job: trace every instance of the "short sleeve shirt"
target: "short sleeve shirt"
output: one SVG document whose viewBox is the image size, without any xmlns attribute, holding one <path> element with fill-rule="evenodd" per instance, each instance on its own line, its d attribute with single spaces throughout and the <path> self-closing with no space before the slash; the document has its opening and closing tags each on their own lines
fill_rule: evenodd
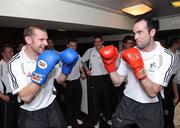
<svg viewBox="0 0 180 128">
<path fill-rule="evenodd" d="M 67 80 L 72 81 L 72 80 L 76 80 L 76 79 L 80 78 L 80 68 L 82 68 L 81 58 L 79 55 L 79 58 L 77 62 L 74 66 L 71 72 L 68 76 Z"/>
<path fill-rule="evenodd" d="M 92 76 L 96 76 L 108 74 L 105 68 L 100 55 L 98 51 L 97 51 L 95 47 L 88 49 L 84 54 L 82 57 L 82 61 L 85 62 L 89 60 L 90 67 L 91 73 Z"/>
<path fill-rule="evenodd" d="M 11 93 L 12 91 L 9 84 L 8 73 L 8 63 L 6 62 L 2 59 L 0 62 L 0 78 L 3 82 L 6 87 L 6 92 L 3 93 Z M 5 88 L 1 87 L 0 88 L 4 88 L 3 89 Z"/>
<path fill-rule="evenodd" d="M 28 58 L 24 51 L 25 47 L 23 47 L 21 51 L 14 56 L 10 61 L 8 67 L 9 71 L 9 75 L 10 85 L 12 89 L 13 94 L 15 94 L 22 90 L 25 87 L 30 83 L 31 83 L 31 77 L 32 73 L 35 69 L 36 65 L 36 61 L 32 60 Z M 53 93 L 54 90 L 55 92 L 54 81 L 55 77 L 57 77 L 60 73 L 60 71 L 59 66 L 56 66 L 49 74 L 45 84 L 41 86 L 41 87 L 36 94 L 33 100 L 29 103 L 25 103 L 19 107 L 29 111 L 33 111 L 41 109 L 46 107 L 50 104 L 52 103 L 56 96 Z"/>
<path fill-rule="evenodd" d="M 180 70 L 179 68 L 176 72 L 176 74 L 173 80 L 176 84 L 180 85 Z"/>
<path fill-rule="evenodd" d="M 154 82 L 162 86 L 166 87 L 171 76 L 174 70 L 175 66 L 175 57 L 173 53 L 166 49 L 161 46 L 159 42 L 154 42 L 156 43 L 156 47 L 153 51 L 149 52 L 144 52 L 140 50 L 139 50 L 143 59 L 144 63 L 145 69 L 147 73 L 148 78 Z M 128 97 L 132 99 L 141 103 L 152 103 L 157 102 L 159 101 L 157 97 L 157 96 L 152 98 L 148 96 L 141 86 L 139 81 L 136 78 L 131 68 L 125 61 L 121 60 L 122 62 L 119 67 L 117 71 L 119 74 L 124 76 L 127 75 L 127 78 L 128 82 L 124 91 L 124 94 Z M 161 94 L 164 98 L 163 88 L 161 91 Z"/>
<path fill-rule="evenodd" d="M 5 92 L 3 92 L 4 88 L 2 82 L 0 80 L 0 92 L 3 93 Z"/>
</svg>

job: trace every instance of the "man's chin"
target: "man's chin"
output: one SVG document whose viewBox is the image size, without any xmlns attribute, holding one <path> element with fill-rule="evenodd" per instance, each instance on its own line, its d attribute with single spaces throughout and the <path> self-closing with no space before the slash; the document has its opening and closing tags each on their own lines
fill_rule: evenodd
<svg viewBox="0 0 180 128">
<path fill-rule="evenodd" d="M 139 50 L 140 49 L 141 50 L 145 48 L 144 46 L 137 46 Z"/>
<path fill-rule="evenodd" d="M 46 49 L 41 49 L 39 52 L 40 54 L 44 52 L 45 50 Z"/>
</svg>

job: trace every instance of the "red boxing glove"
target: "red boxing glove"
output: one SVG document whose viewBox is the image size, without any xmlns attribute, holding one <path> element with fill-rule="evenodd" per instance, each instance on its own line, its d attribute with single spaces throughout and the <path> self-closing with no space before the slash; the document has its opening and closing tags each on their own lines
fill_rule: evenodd
<svg viewBox="0 0 180 128">
<path fill-rule="evenodd" d="M 110 46 L 106 46 L 100 49 L 100 53 L 101 57 L 106 69 L 109 73 L 115 71 L 116 69 L 115 63 L 118 56 L 118 49 L 112 45 L 108 45 Z"/>
<path fill-rule="evenodd" d="M 135 48 L 129 48 L 122 53 L 122 59 L 126 61 L 132 68 L 134 72 L 136 77 L 138 78 L 136 79 L 145 79 L 147 76 L 145 72 L 143 59 L 142 58 L 140 52 Z"/>
</svg>

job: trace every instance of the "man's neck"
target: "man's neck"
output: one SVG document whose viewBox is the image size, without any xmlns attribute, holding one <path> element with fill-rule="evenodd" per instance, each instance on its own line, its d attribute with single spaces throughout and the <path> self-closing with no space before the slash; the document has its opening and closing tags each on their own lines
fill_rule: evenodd
<svg viewBox="0 0 180 128">
<path fill-rule="evenodd" d="M 99 52 L 99 50 L 103 47 L 101 46 L 100 48 L 96 47 L 94 48 L 98 51 L 97 52 Z"/>
<path fill-rule="evenodd" d="M 5 58 L 3 58 L 3 61 L 7 63 L 9 62 L 9 59 Z"/>
<path fill-rule="evenodd" d="M 25 54 L 27 55 L 29 59 L 34 60 L 36 60 L 39 55 L 32 50 L 32 49 L 27 46 L 26 47 L 24 50 Z"/>
<path fill-rule="evenodd" d="M 157 45 L 154 40 L 151 40 L 150 44 L 147 46 L 146 45 L 146 49 L 145 47 L 142 51 L 146 52 L 150 52 L 154 50 L 157 46 Z"/>
<path fill-rule="evenodd" d="M 170 47 L 170 50 L 174 53 L 176 53 L 176 48 L 172 47 Z"/>
</svg>

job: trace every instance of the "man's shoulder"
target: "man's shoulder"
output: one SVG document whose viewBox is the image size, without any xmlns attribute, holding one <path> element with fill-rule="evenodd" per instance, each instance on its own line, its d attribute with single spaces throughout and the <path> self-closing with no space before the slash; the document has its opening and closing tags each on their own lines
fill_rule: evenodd
<svg viewBox="0 0 180 128">
<path fill-rule="evenodd" d="M 163 51 L 164 55 L 168 57 L 168 56 L 171 57 L 175 57 L 175 55 L 171 50 L 164 48 Z"/>
<path fill-rule="evenodd" d="M 89 51 L 89 52 L 93 50 L 95 48 L 93 47 L 89 48 L 86 50 Z"/>
<path fill-rule="evenodd" d="M 0 60 L 0 65 L 3 65 L 4 61 L 3 63 L 3 59 Z"/>
<path fill-rule="evenodd" d="M 15 64 L 15 65 L 20 63 L 21 62 L 21 58 L 20 53 L 17 53 L 17 54 L 13 56 L 9 62 L 9 65 L 14 64 Z"/>
<path fill-rule="evenodd" d="M 163 57 L 163 61 L 165 65 L 169 65 L 175 67 L 177 63 L 177 60 L 175 54 L 173 53 L 169 50 L 165 48 L 164 47 Z"/>
<path fill-rule="evenodd" d="M 157 52 L 164 55 L 164 57 L 175 57 L 174 53 L 169 49 L 166 48 L 159 44 L 161 43 L 157 41 L 154 42 L 157 44 L 158 48 Z"/>
<path fill-rule="evenodd" d="M 90 48 L 88 48 L 83 55 L 83 56 L 86 55 L 90 55 L 93 50 L 94 47 Z"/>
</svg>

